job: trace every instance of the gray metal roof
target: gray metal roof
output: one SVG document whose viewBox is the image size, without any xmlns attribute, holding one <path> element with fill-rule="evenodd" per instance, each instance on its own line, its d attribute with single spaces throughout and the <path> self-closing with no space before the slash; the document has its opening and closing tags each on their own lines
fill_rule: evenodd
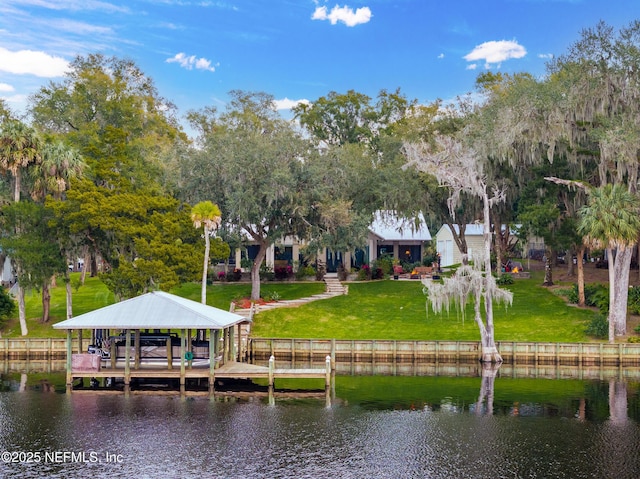
<svg viewBox="0 0 640 479">
<path fill-rule="evenodd" d="M 223 329 L 248 320 L 239 315 L 161 291 L 155 291 L 133 298 L 54 324 L 54 329 Z"/>
</svg>

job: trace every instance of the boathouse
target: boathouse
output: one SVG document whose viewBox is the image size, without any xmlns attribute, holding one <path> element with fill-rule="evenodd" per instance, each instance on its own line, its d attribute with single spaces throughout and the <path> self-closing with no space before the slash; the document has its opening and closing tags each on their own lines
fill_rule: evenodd
<svg viewBox="0 0 640 479">
<path fill-rule="evenodd" d="M 180 379 L 180 390 L 184 391 L 187 378 L 206 379 L 212 393 L 216 369 L 242 358 L 238 353 L 241 349 L 240 326 L 250 320 L 239 315 L 161 291 L 155 291 L 130 299 L 57 323 L 52 327 L 67 330 L 67 390 L 71 391 L 75 379 L 90 378 L 124 382 L 125 393 L 129 388 L 132 379 L 146 379 L 155 378 Z M 78 351 L 72 351 L 72 342 L 74 330 L 78 338 Z M 91 331 L 91 340 L 85 343 L 87 334 L 82 331 Z"/>
</svg>

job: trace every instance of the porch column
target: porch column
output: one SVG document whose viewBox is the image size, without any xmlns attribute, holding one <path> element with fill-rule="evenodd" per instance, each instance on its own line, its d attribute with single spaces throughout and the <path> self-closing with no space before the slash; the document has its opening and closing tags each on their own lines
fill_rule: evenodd
<svg viewBox="0 0 640 479">
<path fill-rule="evenodd" d="M 274 267 L 275 255 L 275 247 L 276 246 L 272 245 L 267 248 L 265 259 L 265 261 L 266 265 L 272 268 Z"/>
<path fill-rule="evenodd" d="M 238 362 L 242 362 L 242 331 L 241 329 L 242 325 L 240 322 L 237 326 L 238 330 L 237 345 L 237 358 Z"/>
<path fill-rule="evenodd" d="M 81 354 L 83 353 L 83 342 L 82 337 L 83 331 L 84 330 L 80 329 L 78 331 L 78 353 Z"/>
</svg>

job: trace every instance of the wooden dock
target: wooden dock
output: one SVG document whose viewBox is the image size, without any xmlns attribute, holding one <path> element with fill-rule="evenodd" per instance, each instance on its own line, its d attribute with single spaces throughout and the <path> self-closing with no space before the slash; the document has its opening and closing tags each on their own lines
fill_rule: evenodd
<svg viewBox="0 0 640 479">
<path fill-rule="evenodd" d="M 325 389 L 329 388 L 331 384 L 332 371 L 330 357 L 326 358 L 324 368 L 275 368 L 275 358 L 271 357 L 268 366 L 261 366 L 240 362 L 231 361 L 213 369 L 206 367 L 183 367 L 170 369 L 166 367 L 124 368 L 100 367 L 93 369 L 75 368 L 68 372 L 69 379 L 68 384 L 73 384 L 75 380 L 87 378 L 110 378 L 114 380 L 122 380 L 124 384 L 124 392 L 128 392 L 132 381 L 138 379 L 148 380 L 157 379 L 179 381 L 181 393 L 186 391 L 186 380 L 207 380 L 209 393 L 213 393 L 215 389 L 215 381 L 221 379 L 247 380 L 260 379 L 267 379 L 269 388 L 275 387 L 275 380 L 282 378 L 292 379 L 301 378 L 324 379 Z M 68 392 L 72 392 L 74 387 L 68 387 Z"/>
</svg>

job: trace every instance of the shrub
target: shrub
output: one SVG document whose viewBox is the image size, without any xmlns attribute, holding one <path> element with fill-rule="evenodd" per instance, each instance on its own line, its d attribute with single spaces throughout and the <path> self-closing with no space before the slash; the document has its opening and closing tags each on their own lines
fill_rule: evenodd
<svg viewBox="0 0 640 479">
<path fill-rule="evenodd" d="M 608 313 L 609 305 L 609 296 L 608 287 L 601 284 L 594 283 L 585 284 L 585 305 L 588 306 L 597 307 L 603 314 Z M 577 284 L 574 284 L 573 288 L 568 295 L 569 302 L 576 304 L 578 303 L 578 288 Z"/>
<path fill-rule="evenodd" d="M 9 318 L 13 314 L 16 309 L 16 304 L 12 297 L 4 288 L 0 287 L 0 328 L 2 327 L 7 318 Z"/>
<path fill-rule="evenodd" d="M 295 274 L 296 279 L 303 279 L 307 277 L 314 276 L 315 276 L 316 272 L 316 270 L 311 266 L 307 265 L 303 265 L 298 268 L 298 269 Z"/>
<path fill-rule="evenodd" d="M 370 280 L 372 276 L 371 268 L 368 264 L 364 264 L 360 269 L 358 272 L 357 278 L 359 281 Z"/>
<path fill-rule="evenodd" d="M 609 324 L 607 318 L 602 314 L 595 314 L 594 316 L 586 328 L 585 333 L 591 336 L 598 338 L 607 338 L 609 330 Z"/>
<path fill-rule="evenodd" d="M 226 273 L 224 271 L 220 271 L 217 273 L 217 277 L 219 281 L 224 281 L 226 277 Z"/>
<path fill-rule="evenodd" d="M 235 269 L 234 269 L 232 273 L 228 274 L 227 275 L 226 277 L 227 281 L 231 282 L 235 282 L 239 281 L 242 277 L 242 273 L 241 269 L 237 268 Z"/>
<path fill-rule="evenodd" d="M 273 269 L 269 266 L 264 263 L 263 263 L 260 268 L 260 269 L 259 273 L 261 280 L 273 281 L 275 277 L 275 275 Z"/>
<path fill-rule="evenodd" d="M 290 278 L 293 274 L 293 269 L 291 265 L 287 265 L 282 267 L 278 267 L 274 269 L 274 275 L 275 279 L 282 280 Z"/>
<path fill-rule="evenodd" d="M 628 338 L 627 342 L 632 343 L 640 343 L 640 336 L 633 336 Z"/>
<path fill-rule="evenodd" d="M 628 309 L 631 314 L 640 314 L 640 287 L 636 286 L 632 286 L 634 287 L 629 288 L 628 299 Z"/>
<path fill-rule="evenodd" d="M 376 259 L 373 263 L 372 268 L 373 270 L 380 269 L 382 270 L 383 275 L 391 275 L 393 272 L 393 260 L 391 256 L 385 255 Z"/>
<path fill-rule="evenodd" d="M 503 274 L 496 279 L 496 283 L 499 285 L 506 285 L 513 284 L 514 282 L 512 275 L 508 274 Z"/>
</svg>

